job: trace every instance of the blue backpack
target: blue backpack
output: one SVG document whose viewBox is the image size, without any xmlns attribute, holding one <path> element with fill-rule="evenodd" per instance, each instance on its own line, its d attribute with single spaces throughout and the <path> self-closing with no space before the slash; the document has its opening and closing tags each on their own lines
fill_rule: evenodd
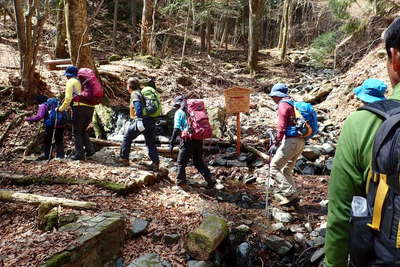
<svg viewBox="0 0 400 267">
<path fill-rule="evenodd" d="M 66 111 L 58 112 L 56 112 L 56 109 L 59 105 L 59 100 L 55 98 L 49 98 L 46 102 L 48 113 L 44 121 L 45 126 L 50 127 L 60 127 L 65 125 L 67 121 L 67 115 Z M 57 123 L 55 126 L 56 119 L 56 115 L 57 117 Z"/>
<path fill-rule="evenodd" d="M 291 100 L 288 101 L 284 101 L 288 103 L 293 106 L 294 106 L 295 110 L 296 120 L 296 127 L 298 135 L 306 139 L 311 139 L 314 135 L 318 133 L 318 120 L 317 115 L 313 107 L 310 103 L 302 102 L 298 102 Z"/>
</svg>

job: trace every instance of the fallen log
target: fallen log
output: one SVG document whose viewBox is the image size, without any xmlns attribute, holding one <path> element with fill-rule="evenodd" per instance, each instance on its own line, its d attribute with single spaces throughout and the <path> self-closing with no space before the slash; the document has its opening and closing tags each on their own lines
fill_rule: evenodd
<svg viewBox="0 0 400 267">
<path fill-rule="evenodd" d="M 0 200 L 5 201 L 19 202 L 38 205 L 42 204 L 46 204 L 54 206 L 60 206 L 69 208 L 80 209 L 97 209 L 96 203 L 92 202 L 80 201 L 76 201 L 74 200 L 55 197 L 48 197 L 34 194 L 30 194 L 11 191 L 5 190 L 0 190 Z"/>
<path fill-rule="evenodd" d="M 107 181 L 98 180 L 89 178 L 72 178 L 46 175 L 42 175 L 39 177 L 30 176 L 22 174 L 17 174 L 4 171 L 0 171 L 0 184 L 7 184 L 9 183 L 17 185 L 45 184 L 65 184 L 92 185 L 96 186 L 100 188 L 106 189 L 121 195 L 129 194 L 136 191 L 143 185 L 138 181 L 142 178 L 142 173 L 138 173 L 135 181 L 128 184 L 124 184 Z M 159 172 L 153 174 L 149 172 L 146 172 L 146 176 L 154 175 L 157 182 L 164 179 L 168 179 L 168 170 L 164 168 L 160 168 Z M 148 180 L 151 178 L 145 178 Z"/>
<path fill-rule="evenodd" d="M 56 59 L 54 60 L 50 60 L 44 61 L 44 63 L 46 66 L 48 70 L 57 70 L 57 65 L 67 65 L 65 64 L 71 65 L 72 63 L 71 59 Z"/>
</svg>

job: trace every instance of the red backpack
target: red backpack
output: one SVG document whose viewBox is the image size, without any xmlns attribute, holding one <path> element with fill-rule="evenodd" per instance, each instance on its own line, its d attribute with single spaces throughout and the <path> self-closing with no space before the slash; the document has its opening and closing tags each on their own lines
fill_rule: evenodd
<svg viewBox="0 0 400 267">
<path fill-rule="evenodd" d="M 189 130 L 182 132 L 182 139 L 199 140 L 203 140 L 207 138 L 212 138 L 212 128 L 210 124 L 208 114 L 205 108 L 205 104 L 204 104 L 203 100 L 197 99 L 188 99 L 187 102 L 187 115 Z"/>
<path fill-rule="evenodd" d="M 81 93 L 73 98 L 74 101 L 79 102 L 85 103 L 91 105 L 96 105 L 101 103 L 104 93 L 103 89 L 94 71 L 88 68 L 81 68 L 78 72 L 78 77 L 83 87 Z"/>
</svg>

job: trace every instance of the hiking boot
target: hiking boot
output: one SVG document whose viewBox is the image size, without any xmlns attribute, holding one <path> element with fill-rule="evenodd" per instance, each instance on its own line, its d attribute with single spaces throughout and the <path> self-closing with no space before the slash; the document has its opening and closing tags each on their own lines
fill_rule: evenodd
<svg viewBox="0 0 400 267">
<path fill-rule="evenodd" d="M 129 159 L 121 158 L 119 158 L 118 161 L 119 163 L 125 166 L 129 166 Z"/>
<path fill-rule="evenodd" d="M 176 184 L 178 185 L 176 186 L 186 186 L 188 184 L 187 181 L 188 180 L 177 180 Z"/>
<path fill-rule="evenodd" d="M 49 156 L 43 155 L 41 156 L 40 156 L 35 160 L 39 161 L 48 160 L 49 158 Z"/>
<path fill-rule="evenodd" d="M 95 154 L 97 152 L 94 150 L 92 151 L 87 151 L 86 153 L 86 157 L 89 157 Z"/>
<path fill-rule="evenodd" d="M 215 180 L 209 180 L 211 181 L 207 181 L 207 185 L 206 188 L 209 189 L 213 189 L 217 183 Z"/>
<path fill-rule="evenodd" d="M 86 159 L 82 156 L 80 156 L 75 154 L 71 156 L 70 159 L 73 160 L 82 160 Z"/>
<path fill-rule="evenodd" d="M 159 168 L 159 163 L 154 162 L 150 164 L 147 168 L 151 171 L 158 172 Z"/>
</svg>

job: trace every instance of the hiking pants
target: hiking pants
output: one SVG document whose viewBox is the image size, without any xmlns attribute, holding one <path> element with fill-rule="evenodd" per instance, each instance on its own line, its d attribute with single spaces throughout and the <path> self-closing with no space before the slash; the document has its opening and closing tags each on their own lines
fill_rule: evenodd
<svg viewBox="0 0 400 267">
<path fill-rule="evenodd" d="M 271 174 L 277 181 L 279 185 L 281 191 L 284 196 L 288 197 L 297 194 L 297 187 L 293 178 L 292 172 L 295 166 L 297 160 L 303 151 L 305 143 L 303 138 L 295 137 L 291 137 L 289 138 L 285 138 L 282 143 L 279 147 L 271 162 Z"/>
<path fill-rule="evenodd" d="M 92 120 L 94 109 L 93 107 L 83 106 L 72 106 L 72 115 L 73 133 L 75 145 L 75 155 L 80 158 L 84 158 L 85 152 L 90 153 L 94 153 L 94 147 L 90 140 L 87 132 L 87 128 Z"/>
<path fill-rule="evenodd" d="M 143 134 L 145 139 L 145 143 L 148 150 L 148 155 L 153 163 L 159 163 L 159 157 L 156 144 L 155 133 L 155 125 L 156 119 L 151 117 L 145 117 L 142 119 L 145 130 L 142 132 L 139 131 L 136 126 L 136 121 L 131 120 L 128 126 L 125 130 L 120 152 L 120 157 L 124 159 L 129 159 L 130 149 L 131 151 L 131 145 L 134 139 L 135 139 L 141 134 Z"/>
<path fill-rule="evenodd" d="M 212 182 L 211 175 L 210 171 L 206 165 L 203 160 L 203 141 L 195 140 L 188 140 L 186 141 L 182 140 L 180 144 L 178 158 L 177 160 L 178 164 L 178 174 L 177 178 L 178 182 L 181 181 L 186 181 L 186 174 L 185 169 L 188 163 L 191 158 L 193 159 L 193 164 L 205 179 L 207 183 Z"/>
<path fill-rule="evenodd" d="M 55 145 L 56 157 L 60 158 L 64 158 L 64 127 L 61 128 L 45 127 L 45 133 L 43 149 L 44 151 L 44 156 L 49 159 L 50 154 L 50 150 L 52 143 L 53 131 L 55 131 L 54 136 L 55 141 Z"/>
</svg>

